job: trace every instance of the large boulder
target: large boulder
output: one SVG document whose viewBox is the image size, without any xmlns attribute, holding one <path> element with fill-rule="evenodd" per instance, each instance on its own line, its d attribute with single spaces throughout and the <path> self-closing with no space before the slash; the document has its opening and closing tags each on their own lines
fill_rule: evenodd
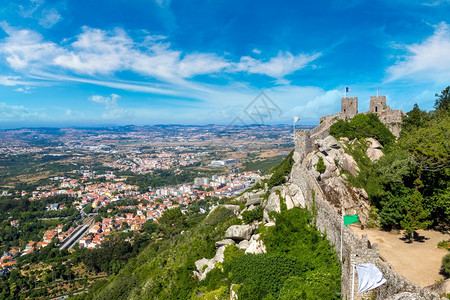
<svg viewBox="0 0 450 300">
<path fill-rule="evenodd" d="M 260 196 L 258 195 L 254 195 L 256 196 L 253 196 L 249 199 L 248 199 L 246 203 L 246 207 L 258 205 L 260 205 L 262 200 Z"/>
<path fill-rule="evenodd" d="M 209 259 L 203 258 L 195 262 L 195 266 L 197 270 L 196 273 L 194 270 L 194 275 L 196 275 L 199 280 L 202 280 L 206 278 L 207 273 L 213 269 L 215 267 L 216 263 L 222 263 L 224 259 L 224 254 L 225 246 L 224 246 L 217 249 L 216 254 L 212 259 Z"/>
<path fill-rule="evenodd" d="M 253 227 L 250 225 L 232 225 L 226 230 L 225 234 L 225 238 L 235 240 L 233 241 L 249 240 L 253 231 Z"/>
<path fill-rule="evenodd" d="M 249 247 L 250 243 L 248 240 L 243 240 L 236 246 L 240 249 L 245 250 Z"/>
<path fill-rule="evenodd" d="M 346 153 L 343 153 L 342 157 L 342 161 L 341 165 L 343 169 L 347 170 L 349 172 L 353 175 L 356 176 L 359 171 L 359 169 L 355 160 L 352 156 Z"/>
<path fill-rule="evenodd" d="M 266 253 L 266 248 L 263 242 L 259 239 L 260 235 L 258 234 L 254 235 L 253 235 L 250 241 L 250 245 L 248 247 L 245 252 L 245 254 L 261 254 Z"/>
<path fill-rule="evenodd" d="M 366 151 L 367 156 L 373 161 L 377 160 L 383 156 L 384 154 L 382 150 L 382 145 L 376 140 L 372 138 L 367 138 L 366 141 L 368 144 L 368 148 Z"/>
<path fill-rule="evenodd" d="M 217 241 L 215 244 L 216 248 L 218 248 L 223 246 L 232 245 L 236 243 L 231 239 L 223 239 L 225 240 Z"/>
<path fill-rule="evenodd" d="M 272 190 L 267 201 L 263 204 L 264 209 L 269 212 L 274 211 L 278 212 L 279 213 L 281 212 L 280 201 L 280 199 L 277 192 L 280 189 L 276 189 Z"/>
<path fill-rule="evenodd" d="M 321 140 L 318 140 L 316 144 L 317 144 L 319 151 L 324 152 L 328 152 L 332 150 L 333 149 L 340 149 L 341 147 L 341 146 L 337 140 L 332 136 L 331 137 L 330 135 L 325 138 Z"/>
</svg>

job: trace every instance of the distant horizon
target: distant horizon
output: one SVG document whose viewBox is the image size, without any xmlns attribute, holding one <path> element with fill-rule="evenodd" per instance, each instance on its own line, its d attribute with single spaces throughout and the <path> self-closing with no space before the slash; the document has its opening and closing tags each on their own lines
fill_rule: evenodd
<svg viewBox="0 0 450 300">
<path fill-rule="evenodd" d="M 79 126 L 61 126 L 63 127 L 55 126 L 40 126 L 32 127 L 34 126 L 27 127 L 23 127 L 1 128 L 0 126 L 0 131 L 7 130 L 35 129 L 96 129 L 116 127 L 160 127 L 164 126 L 171 127 L 169 126 L 188 127 L 205 127 L 210 126 L 233 127 L 243 128 L 248 127 L 260 127 L 264 126 L 273 127 L 281 127 L 279 126 L 293 127 L 293 123 L 289 124 L 260 124 L 238 125 L 233 125 L 231 126 L 223 124 L 207 124 L 203 125 L 197 124 L 157 124 L 149 125 L 151 124 L 141 125 L 135 125 L 131 124 L 123 125 L 117 125 L 111 124 L 107 125 Z M 296 124 L 295 127 L 298 128 L 312 128 L 318 126 L 319 124 L 310 125 L 300 124 Z"/>
<path fill-rule="evenodd" d="M 228 2 L 204 1 L 154 0 L 146 1 L 24 0 L 19 3 L 12 2 L 0 9 L 0 128 L 98 126 L 109 124 L 123 126 L 131 121 L 140 126 L 147 124 L 209 124 L 221 119 L 225 123 L 289 123 L 293 116 L 299 116 L 304 124 L 316 124 L 321 116 L 340 111 L 340 100 L 349 88 L 348 96 L 357 96 L 363 112 L 368 110 L 370 95 L 386 95 L 388 106 L 408 112 L 416 102 L 422 110 L 431 110 L 438 94 L 450 84 L 450 2 L 438 0 L 410 1 L 399 0 L 370 2 L 358 0 L 343 1 L 287 1 L 282 4 L 274 0 Z"/>
</svg>

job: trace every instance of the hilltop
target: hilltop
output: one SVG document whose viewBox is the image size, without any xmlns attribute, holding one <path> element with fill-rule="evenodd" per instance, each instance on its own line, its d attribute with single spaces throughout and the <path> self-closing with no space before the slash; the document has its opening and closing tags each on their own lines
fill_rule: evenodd
<svg viewBox="0 0 450 300">
<path fill-rule="evenodd" d="M 327 124 L 312 130 L 296 130 L 295 149 L 281 164 L 252 188 L 230 202 L 216 208 L 197 224 L 188 226 L 181 214 L 160 225 L 165 233 L 163 239 L 152 244 L 115 276 L 94 286 L 88 293 L 78 298 L 180 299 L 338 299 L 343 295 L 350 296 L 351 286 L 352 261 L 358 264 L 372 262 L 383 272 L 388 283 L 362 296 L 378 299 L 404 299 L 409 296 L 418 299 L 440 299 L 431 286 L 425 289 L 407 280 L 380 256 L 379 247 L 364 234 L 361 238 L 350 229 L 342 226 L 342 215 L 357 214 L 363 226 L 398 230 L 404 229 L 405 241 L 414 245 L 418 228 L 429 227 L 446 231 L 449 225 L 448 178 L 450 114 L 440 97 L 436 102 L 436 111 L 427 113 L 416 107 L 402 117 L 402 129 L 397 138 L 385 126 L 377 114 L 358 114 L 350 118 L 327 118 Z M 415 216 L 412 207 L 422 210 Z"/>
</svg>

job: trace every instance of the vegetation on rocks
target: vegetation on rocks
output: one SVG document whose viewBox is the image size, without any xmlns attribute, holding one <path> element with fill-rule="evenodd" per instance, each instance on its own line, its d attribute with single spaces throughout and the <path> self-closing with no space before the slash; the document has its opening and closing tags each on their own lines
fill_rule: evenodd
<svg viewBox="0 0 450 300">
<path fill-rule="evenodd" d="M 350 123 L 333 125 L 330 131 L 336 136 L 346 136 L 351 139 L 372 137 L 378 139 L 385 146 L 383 150 L 385 155 L 373 162 L 369 159 L 365 153 L 366 148 L 363 142 L 355 142 L 347 147 L 347 151 L 353 156 L 358 164 L 359 172 L 354 176 L 347 174 L 348 182 L 354 186 L 366 188 L 371 203 L 378 211 L 380 224 L 386 228 L 405 228 L 408 235 L 420 228 L 432 227 L 448 230 L 450 222 L 450 113 L 448 104 L 449 100 L 448 87 L 436 98 L 435 110 L 429 112 L 423 111 L 417 105 L 403 118 L 402 129 L 398 141 L 393 143 L 387 135 L 376 135 L 370 130 L 348 130 Z M 361 117 L 357 119 L 359 115 L 355 118 L 360 124 L 362 120 L 374 120 L 373 117 Z M 377 125 L 377 132 L 386 132 Z M 361 128 L 369 128 L 368 123 Z"/>
<path fill-rule="evenodd" d="M 226 229 L 233 225 L 243 224 L 232 211 L 219 206 L 199 223 L 193 223 L 177 210 L 167 211 L 160 220 L 158 228 L 164 235 L 159 241 L 153 242 L 136 257 L 130 259 L 126 265 L 106 282 L 100 282 L 87 293 L 75 296 L 79 299 L 229 299 L 231 287 L 241 299 L 290 299 L 300 294 L 302 299 L 317 299 L 318 294 L 321 299 L 337 299 L 336 293 L 340 292 L 340 265 L 332 246 L 316 229 L 312 222 L 312 218 L 309 212 L 299 208 L 295 208 L 272 214 L 271 218 L 276 220 L 276 225 L 267 228 L 260 225 L 261 240 L 267 245 L 267 254 L 248 254 L 234 245 L 225 246 L 224 260 L 208 273 L 205 279 L 200 282 L 194 275 L 196 261 L 202 258 L 210 259 L 216 255 L 216 242 L 223 239 Z M 289 172 L 293 162 L 291 153 L 280 166 L 274 169 L 273 174 L 277 174 L 271 183 L 282 182 Z M 260 206 L 253 210 L 243 212 L 243 221 L 247 223 L 261 220 L 263 211 Z M 317 280 L 318 284 L 312 284 L 312 280 Z"/>
<path fill-rule="evenodd" d="M 353 118 L 349 121 L 340 120 L 331 126 L 330 130 L 330 134 L 336 138 L 347 137 L 351 140 L 356 139 L 371 137 L 377 140 L 384 146 L 393 143 L 395 139 L 393 135 L 385 125 L 381 122 L 376 114 L 358 114 Z"/>
</svg>

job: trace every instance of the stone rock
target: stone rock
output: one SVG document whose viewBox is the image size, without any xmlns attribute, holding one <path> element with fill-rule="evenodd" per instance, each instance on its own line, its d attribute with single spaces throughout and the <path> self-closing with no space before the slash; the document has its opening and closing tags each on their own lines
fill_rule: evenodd
<svg viewBox="0 0 450 300">
<path fill-rule="evenodd" d="M 225 240 L 217 241 L 215 244 L 216 248 L 222 247 L 223 246 L 236 244 L 235 243 L 232 239 L 223 239 Z"/>
<path fill-rule="evenodd" d="M 346 153 L 344 153 L 342 157 L 342 166 L 345 170 L 349 171 L 352 175 L 356 175 L 359 170 L 359 169 L 356 162 L 352 156 Z"/>
<path fill-rule="evenodd" d="M 226 204 L 228 205 L 223 205 L 224 208 L 232 211 L 236 214 L 237 213 L 241 210 L 240 209 L 239 205 L 234 205 Z"/>
<path fill-rule="evenodd" d="M 237 285 L 235 284 L 231 284 L 230 287 L 230 300 L 238 300 L 238 296 L 236 290 L 238 289 L 234 287 Z"/>
<path fill-rule="evenodd" d="M 369 148 L 378 149 L 382 149 L 383 147 L 376 139 L 372 138 L 368 138 L 364 139 L 369 143 Z"/>
<path fill-rule="evenodd" d="M 428 298 L 425 298 L 416 293 L 404 292 L 400 293 L 399 293 L 388 298 L 385 300 L 425 300 Z"/>
<path fill-rule="evenodd" d="M 248 240 L 243 240 L 236 246 L 240 249 L 245 250 L 249 247 L 250 243 Z"/>
<path fill-rule="evenodd" d="M 247 240 L 251 237 L 253 230 L 252 226 L 248 225 L 232 225 L 226 230 L 225 234 L 225 238 L 230 239 L 232 239 L 236 241 Z"/>
<path fill-rule="evenodd" d="M 268 200 L 263 204 L 264 209 L 269 212 L 274 211 L 278 212 L 279 213 L 281 212 L 280 201 L 280 199 L 276 191 L 280 190 L 278 189 L 274 189 L 269 196 Z"/>
<path fill-rule="evenodd" d="M 305 198 L 302 191 L 298 185 L 294 184 L 289 184 L 289 192 L 291 196 L 292 201 L 294 205 L 294 206 L 299 207 L 305 208 L 306 204 Z"/>
<path fill-rule="evenodd" d="M 269 222 L 267 223 L 263 226 L 270 227 L 277 225 L 273 222 Z"/>
<path fill-rule="evenodd" d="M 260 205 L 262 200 L 260 196 L 258 195 L 259 196 L 254 196 L 248 200 L 247 199 L 246 206 L 247 207 L 253 205 Z"/>
<path fill-rule="evenodd" d="M 245 254 L 261 254 L 266 253 L 266 248 L 264 244 L 260 239 L 259 241 L 259 234 L 253 236 L 248 247 L 245 252 Z"/>
<path fill-rule="evenodd" d="M 376 140 L 372 138 L 367 138 L 366 141 L 368 144 L 368 148 L 366 151 L 366 153 L 371 160 L 373 161 L 377 160 L 384 155 L 383 151 L 380 149 L 382 149 L 382 145 Z"/>
<path fill-rule="evenodd" d="M 381 158 L 384 154 L 382 150 L 378 149 L 368 148 L 366 151 L 367 156 L 372 160 L 370 161 L 375 161 Z"/>
<path fill-rule="evenodd" d="M 221 247 L 217 249 L 216 254 L 213 259 L 209 259 L 203 258 L 195 262 L 195 267 L 196 265 L 197 272 L 193 273 L 199 278 L 197 279 L 201 280 L 205 279 L 208 272 L 212 270 L 215 266 L 216 263 L 220 263 L 223 262 L 224 258 L 224 253 L 225 247 Z"/>
<path fill-rule="evenodd" d="M 325 139 L 321 140 L 318 141 L 319 149 L 319 151 L 329 152 L 330 151 L 333 149 L 340 149 L 341 147 L 341 146 L 337 140 L 332 136 L 328 135 Z"/>
</svg>

